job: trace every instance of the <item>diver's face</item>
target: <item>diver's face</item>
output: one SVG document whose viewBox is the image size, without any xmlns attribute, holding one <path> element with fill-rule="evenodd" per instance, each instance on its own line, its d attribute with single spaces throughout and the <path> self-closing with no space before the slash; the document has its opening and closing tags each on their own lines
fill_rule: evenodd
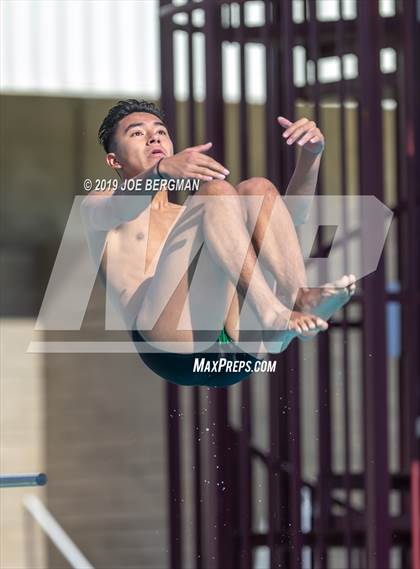
<svg viewBox="0 0 420 569">
<path fill-rule="evenodd" d="M 171 140 L 167 129 L 163 122 L 156 116 L 152 114 L 143 112 L 135 112 L 125 117 L 119 122 L 114 136 L 115 152 L 108 153 L 107 158 L 107 162 L 111 167 L 119 169 L 124 179 L 131 178 L 151 168 L 160 158 L 173 155 L 173 144 Z"/>
</svg>

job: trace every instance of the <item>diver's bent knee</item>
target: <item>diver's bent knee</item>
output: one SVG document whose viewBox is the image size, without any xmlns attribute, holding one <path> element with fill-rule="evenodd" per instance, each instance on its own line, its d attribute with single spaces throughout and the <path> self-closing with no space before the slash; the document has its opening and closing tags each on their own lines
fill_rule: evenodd
<svg viewBox="0 0 420 569">
<path fill-rule="evenodd" d="M 215 179 L 207 182 L 201 185 L 199 190 L 198 190 L 197 194 L 208 195 L 237 195 L 238 193 L 234 186 L 228 182 L 224 180 L 219 180 Z"/>
<path fill-rule="evenodd" d="M 275 198 L 280 195 L 275 185 L 271 181 L 264 177 L 252 177 L 238 184 L 237 189 L 239 194 L 246 195 L 266 195 L 270 197 Z"/>
</svg>

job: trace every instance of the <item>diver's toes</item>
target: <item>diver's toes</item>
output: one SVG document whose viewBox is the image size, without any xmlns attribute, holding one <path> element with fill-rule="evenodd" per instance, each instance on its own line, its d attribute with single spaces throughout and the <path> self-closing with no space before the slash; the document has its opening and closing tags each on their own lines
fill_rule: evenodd
<svg viewBox="0 0 420 569">
<path fill-rule="evenodd" d="M 317 327 L 318 327 L 325 330 L 328 328 L 328 323 L 323 320 L 324 319 L 318 318 L 317 317 L 316 322 Z"/>
</svg>

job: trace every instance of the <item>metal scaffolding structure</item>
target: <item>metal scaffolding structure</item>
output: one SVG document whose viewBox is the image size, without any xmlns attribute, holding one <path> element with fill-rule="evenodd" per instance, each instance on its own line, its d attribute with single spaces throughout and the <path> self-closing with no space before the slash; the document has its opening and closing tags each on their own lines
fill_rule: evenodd
<svg viewBox="0 0 420 569">
<path fill-rule="evenodd" d="M 252 568 L 258 547 L 269 547 L 270 567 L 301 567 L 332 568 L 338 554 L 348 568 L 381 568 L 394 567 L 420 569 L 420 506 L 414 500 L 419 497 L 420 421 L 419 325 L 420 273 L 419 202 L 420 160 L 414 156 L 420 145 L 420 76 L 416 64 L 420 50 L 420 16 L 414 0 L 396 1 L 394 15 L 383 17 L 375 0 L 355 2 L 355 16 L 343 15 L 343 0 L 338 0 L 339 16 L 324 22 L 318 16 L 319 2 L 305 0 L 298 18 L 292 0 L 264 0 L 264 23 L 250 27 L 245 24 L 244 11 L 250 3 L 213 0 L 177 2 L 160 0 L 162 103 L 171 132 L 185 131 L 188 145 L 196 144 L 201 120 L 205 140 L 213 141 L 214 157 L 224 164 L 227 148 L 225 129 L 228 108 L 223 96 L 223 44 L 233 42 L 239 46 L 240 100 L 237 105 L 237 138 L 240 180 L 249 176 L 251 115 L 246 97 L 246 45 L 251 43 L 265 46 L 266 101 L 263 107 L 267 125 L 264 132 L 265 174 L 279 188 L 285 188 L 293 170 L 294 158 L 270 124 L 276 115 L 296 117 L 297 103 L 311 106 L 315 122 L 323 128 L 323 104 L 334 103 L 339 116 L 337 189 L 341 195 L 349 195 L 349 122 L 346 104 L 352 101 L 355 117 L 357 175 L 355 184 L 358 195 L 374 195 L 394 212 L 394 229 L 375 272 L 362 280 L 362 291 L 334 324 L 330 333 L 320 335 L 315 344 L 314 387 L 317 437 L 312 440 L 316 475 L 310 480 L 305 470 L 303 384 L 305 369 L 301 349 L 296 341 L 278 359 L 277 372 L 267 382 L 267 416 L 252 414 L 253 379 L 240 384 L 241 428 L 234 427 L 228 414 L 232 389 L 189 389 L 188 408 L 191 419 L 191 442 L 181 434 L 180 387 L 167 385 L 170 546 L 170 568 L 185 568 L 186 544 L 183 476 L 190 467 L 183 459 L 183 448 L 191 443 L 193 517 L 193 566 L 199 568 Z M 186 37 L 187 98 L 183 114 L 175 97 L 174 36 L 180 32 Z M 266 475 L 267 526 L 259 531 L 255 522 L 256 502 L 254 472 L 258 462 Z M 205 97 L 201 104 L 194 97 L 195 34 L 204 35 Z M 338 57 L 340 79 L 322 82 L 317 75 L 323 59 Z M 384 99 L 394 101 L 395 140 L 384 132 Z M 257 423 L 266 422 L 269 435 L 269 451 L 259 448 L 252 439 Z M 381 49 L 395 50 L 396 71 L 383 74 L 380 65 Z M 305 84 L 296 82 L 296 47 L 305 50 Z M 387 194 L 385 137 L 395 165 L 395 175 Z M 347 79 L 343 63 L 349 54 L 357 59 L 357 75 Z M 210 414 L 211 437 L 202 437 L 204 397 Z M 339 412 L 332 392 L 338 368 L 342 388 Z M 360 464 L 354 459 L 356 430 L 360 436 Z M 337 412 L 343 425 L 338 439 L 334 427 Z M 317 192 L 325 196 L 326 179 L 321 175 Z M 356 384 L 360 389 L 358 407 L 352 394 Z M 401 347 L 394 349 L 389 336 L 393 334 Z M 319 247 L 326 246 L 326 237 L 321 230 Z M 340 461 L 334 459 L 338 444 L 341 450 Z"/>
</svg>

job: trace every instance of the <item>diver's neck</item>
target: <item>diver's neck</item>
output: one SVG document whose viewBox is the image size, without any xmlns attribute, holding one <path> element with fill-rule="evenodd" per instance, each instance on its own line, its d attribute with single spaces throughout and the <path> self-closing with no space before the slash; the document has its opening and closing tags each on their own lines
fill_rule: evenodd
<svg viewBox="0 0 420 569">
<path fill-rule="evenodd" d="M 154 191 L 154 195 L 152 199 L 151 205 L 151 209 L 157 210 L 161 210 L 169 208 L 170 204 L 168 193 L 169 193 L 167 189 L 163 189 L 155 192 Z"/>
</svg>

